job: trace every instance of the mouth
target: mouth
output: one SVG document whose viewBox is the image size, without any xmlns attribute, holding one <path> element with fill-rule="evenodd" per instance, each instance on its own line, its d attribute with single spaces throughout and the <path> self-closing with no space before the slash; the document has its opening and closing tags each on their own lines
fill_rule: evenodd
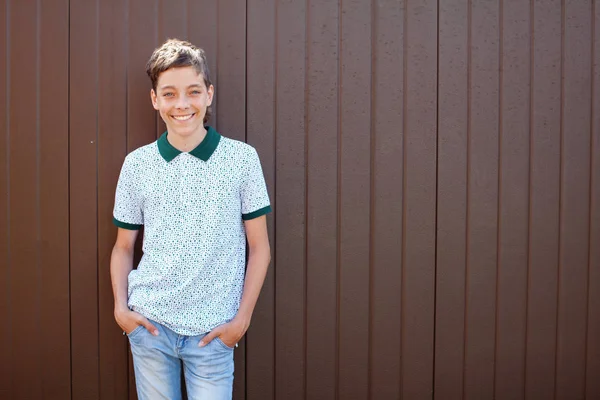
<svg viewBox="0 0 600 400">
<path fill-rule="evenodd" d="M 197 114 L 195 113 L 191 113 L 193 114 L 181 115 L 171 115 L 172 118 L 178 121 L 185 121 L 189 120 L 195 116 Z"/>
</svg>

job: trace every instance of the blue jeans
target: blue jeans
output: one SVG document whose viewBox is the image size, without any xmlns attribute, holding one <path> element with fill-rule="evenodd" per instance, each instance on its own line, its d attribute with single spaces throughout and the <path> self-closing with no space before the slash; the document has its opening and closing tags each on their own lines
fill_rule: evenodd
<svg viewBox="0 0 600 400">
<path fill-rule="evenodd" d="M 159 336 L 154 336 L 143 327 L 139 326 L 128 335 L 133 356 L 137 392 L 139 400 L 178 400 L 182 399 L 181 382 L 181 366 L 183 365 L 185 382 L 188 399 L 193 400 L 201 399 L 214 400 L 230 400 L 232 396 L 234 364 L 233 357 L 233 349 L 225 345 L 218 337 L 202 348 L 198 346 L 199 341 L 206 335 L 191 336 L 179 335 L 166 327 L 153 321 L 149 321 L 159 330 Z"/>
</svg>

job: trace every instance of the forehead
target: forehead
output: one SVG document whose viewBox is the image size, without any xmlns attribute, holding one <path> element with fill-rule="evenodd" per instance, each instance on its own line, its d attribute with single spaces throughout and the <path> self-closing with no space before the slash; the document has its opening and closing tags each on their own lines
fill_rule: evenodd
<svg viewBox="0 0 600 400">
<path fill-rule="evenodd" d="M 157 83 L 157 87 L 159 90 L 163 87 L 168 86 L 178 87 L 184 88 L 193 85 L 200 85 L 204 86 L 204 78 L 202 74 L 198 72 L 193 66 L 184 67 L 171 68 L 161 73 L 158 78 Z"/>
</svg>

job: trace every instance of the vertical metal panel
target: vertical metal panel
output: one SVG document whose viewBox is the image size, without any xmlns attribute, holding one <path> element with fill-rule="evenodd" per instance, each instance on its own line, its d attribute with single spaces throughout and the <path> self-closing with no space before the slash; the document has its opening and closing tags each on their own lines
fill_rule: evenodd
<svg viewBox="0 0 600 400">
<path fill-rule="evenodd" d="M 405 77 L 406 81 L 404 135 L 404 204 L 402 296 L 402 398 L 419 399 L 430 398 L 433 378 L 435 256 L 436 188 L 437 96 L 437 38 L 438 26 L 436 4 L 433 0 L 417 4 L 407 2 L 406 19 Z"/>
<path fill-rule="evenodd" d="M 499 219 L 497 290 L 497 305 L 494 394 L 495 398 L 518 399 L 523 397 L 525 386 L 525 349 L 527 297 L 529 207 L 530 81 L 530 0 L 524 0 L 513 2 L 503 2 L 500 12 L 500 53 L 501 61 L 500 76 L 500 116 Z"/>
<path fill-rule="evenodd" d="M 188 29 L 187 22 L 188 6 L 189 0 L 159 0 L 158 19 L 159 37 L 159 44 L 170 38 L 175 38 L 183 40 L 188 40 Z"/>
<path fill-rule="evenodd" d="M 369 1 L 341 1 L 340 93 L 341 133 L 339 146 L 340 172 L 339 191 L 340 212 L 339 331 L 339 397 L 345 399 L 364 399 L 368 397 L 369 323 L 370 253 L 369 242 L 370 228 L 371 122 L 371 7 Z"/>
<path fill-rule="evenodd" d="M 246 123 L 245 119 L 246 61 L 246 0 L 222 0 L 218 2 L 217 21 L 217 73 L 220 83 L 217 89 L 218 94 L 216 98 L 218 105 L 225 105 L 219 109 L 218 119 L 220 123 L 219 128 L 225 136 L 245 142 L 245 129 Z M 239 348 L 238 355 L 243 352 L 243 348 Z M 242 366 L 237 363 L 236 367 Z"/>
<path fill-rule="evenodd" d="M 246 73 L 247 85 L 246 126 L 247 142 L 255 147 L 260 157 L 272 205 L 276 211 L 275 198 L 275 43 L 275 2 L 271 0 L 248 1 L 247 8 L 247 66 Z M 274 400 L 275 371 L 275 266 L 273 262 L 269 267 L 262 290 L 253 314 L 252 323 L 246 336 L 247 349 L 246 356 L 246 395 L 249 400 Z M 274 213 L 266 217 L 272 256 L 276 247 L 274 240 Z"/>
<path fill-rule="evenodd" d="M 441 2 L 439 6 L 439 48 L 438 123 L 437 235 L 436 313 L 434 392 L 436 399 L 451 400 L 463 399 L 463 382 L 465 302 L 467 167 L 468 91 L 468 45 L 469 21 L 468 0 L 457 0 L 450 2 Z"/>
<path fill-rule="evenodd" d="M 553 1 L 534 1 L 532 10 L 533 28 L 532 58 L 531 151 L 530 202 L 528 300 L 526 358 L 526 390 L 525 394 L 527 399 L 550 398 L 554 397 L 557 293 L 558 249 L 558 225 L 560 166 L 561 44 L 561 0 Z"/>
<path fill-rule="evenodd" d="M 370 398 L 400 398 L 401 344 L 401 292 L 403 204 L 403 139 L 406 134 L 403 130 L 404 122 L 404 50 L 405 46 L 404 23 L 405 3 L 394 1 L 373 1 L 372 50 L 373 54 L 372 81 L 372 122 L 373 136 L 371 204 L 372 213 L 371 251 L 372 255 L 370 349 Z"/>
<path fill-rule="evenodd" d="M 187 34 L 190 41 L 195 45 L 202 48 L 206 53 L 207 56 L 211 80 L 216 89 L 215 95 L 211 106 L 212 112 L 212 116 L 208 123 L 216 129 L 218 129 L 217 116 L 217 99 L 219 95 L 219 88 L 217 83 L 218 37 L 218 0 L 201 1 L 187 1 L 187 22 L 188 30 Z"/>
<path fill-rule="evenodd" d="M 127 39 L 128 8 L 126 2 L 118 0 L 100 2 L 99 49 L 99 81 L 103 83 L 98 87 L 98 173 L 97 177 L 98 193 L 98 261 L 99 343 L 100 398 L 105 399 L 126 399 L 128 395 L 127 341 L 114 319 L 114 304 L 110 273 L 110 259 L 116 236 L 116 228 L 112 222 L 112 214 L 115 188 L 123 160 L 126 154 L 127 102 Z"/>
<path fill-rule="evenodd" d="M 71 284 L 72 370 L 72 398 L 81 398 L 94 399 L 99 398 L 99 336 L 98 313 L 97 224 L 97 146 L 98 134 L 97 130 L 98 106 L 98 24 L 97 1 L 92 4 L 81 1 L 70 1 L 70 134 L 69 138 L 70 154 L 70 233 Z"/>
<path fill-rule="evenodd" d="M 579 399 L 585 396 L 585 364 L 587 317 L 587 286 L 589 259 L 589 232 L 590 122 L 591 92 L 590 88 L 591 66 L 591 2 L 573 1 L 565 1 L 563 13 L 563 68 L 561 170 L 561 209 L 560 220 L 558 329 L 556 369 L 556 397 L 562 399 Z"/>
<path fill-rule="evenodd" d="M 466 297 L 465 358 L 464 394 L 466 399 L 493 398 L 496 292 L 498 178 L 499 68 L 499 7 L 497 2 L 472 2 L 470 13 L 470 72 L 469 81 L 470 101 L 468 152 L 467 269 Z"/>
<path fill-rule="evenodd" d="M 467 63 L 469 27 L 467 1 L 459 1 L 452 4 L 440 5 L 439 52 L 439 61 L 438 172 L 438 215 L 436 309 L 435 392 L 436 398 L 451 399 L 462 399 L 464 336 L 464 312 L 466 224 L 467 133 L 468 99 Z"/>
<path fill-rule="evenodd" d="M 70 399 L 71 393 L 71 352 L 69 302 L 69 191 L 69 100 L 68 95 L 69 67 L 69 4 L 67 0 L 38 1 L 38 14 L 39 126 L 39 170 L 39 226 L 41 275 L 40 311 L 39 330 L 35 340 L 41 343 L 40 357 L 42 365 L 42 398 Z"/>
<path fill-rule="evenodd" d="M 8 53 L 10 46 L 8 42 L 10 37 L 10 15 L 9 10 L 10 0 L 1 0 L 0 5 L 0 42 L 0 130 L 1 134 L 0 139 L 0 258 L 0 292 L 0 319 L 5 322 L 0 329 L 0 396 L 10 398 L 13 394 L 12 388 L 13 370 L 11 361 L 13 356 L 12 351 L 11 291 L 11 268 L 9 247 L 10 227 L 10 180 L 9 176 L 10 166 L 10 129 L 9 125 L 10 117 L 9 113 L 10 101 L 9 91 L 10 85 L 10 57 Z"/>
<path fill-rule="evenodd" d="M 305 253 L 306 239 L 306 183 L 305 179 L 306 135 L 305 113 L 306 73 L 305 57 L 306 31 L 306 2 L 292 0 L 277 2 L 276 83 L 276 202 L 277 206 L 276 223 L 276 239 L 277 244 L 275 277 L 277 286 L 275 296 L 276 337 L 275 348 L 275 399 L 301 399 L 305 397 L 305 280 L 306 257 Z"/>
<path fill-rule="evenodd" d="M 145 0 L 128 0 L 129 6 L 129 28 L 127 52 L 129 56 L 127 66 L 127 149 L 128 153 L 155 140 L 156 124 L 157 113 L 152 107 L 150 99 L 150 91 L 152 87 L 149 79 L 145 73 L 145 66 L 153 51 L 158 45 L 156 14 L 158 0 L 154 0 L 151 4 Z"/>
<path fill-rule="evenodd" d="M 592 92 L 591 96 L 592 116 L 591 124 L 590 201 L 590 211 L 589 262 L 588 283 L 587 338 L 586 381 L 586 399 L 600 398 L 600 382 L 597 378 L 600 374 L 600 119 L 600 111 L 599 107 L 600 95 L 600 9 L 596 4 L 592 3 L 592 64 Z"/>
<path fill-rule="evenodd" d="M 12 332 L 11 348 L 12 354 L 10 362 L 14 369 L 12 385 L 14 399 L 38 398 L 42 397 L 42 361 L 40 355 L 43 348 L 39 336 L 42 332 L 40 324 L 42 279 L 40 252 L 41 241 L 39 219 L 40 215 L 39 170 L 39 114 L 40 110 L 39 95 L 38 21 L 37 20 L 38 6 L 35 0 L 11 2 L 10 13 L 11 25 L 9 40 L 10 49 L 8 53 L 11 75 L 9 94 L 10 109 L 9 118 L 10 141 L 9 150 L 11 155 L 9 177 L 10 226 L 9 237 L 9 246 L 11 269 L 10 283 L 11 287 L 10 303 L 12 310 L 10 317 Z"/>
<path fill-rule="evenodd" d="M 307 36 L 307 130 L 307 220 L 306 322 L 306 389 L 305 398 L 335 398 L 337 381 L 337 285 L 338 201 L 337 197 L 338 173 L 338 126 L 339 113 L 338 92 L 339 22 L 340 16 L 337 2 L 308 1 Z"/>
</svg>

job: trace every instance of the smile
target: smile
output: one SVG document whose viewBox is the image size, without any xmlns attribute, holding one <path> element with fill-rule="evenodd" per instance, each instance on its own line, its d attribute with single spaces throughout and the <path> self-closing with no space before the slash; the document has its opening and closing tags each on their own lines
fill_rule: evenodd
<svg viewBox="0 0 600 400">
<path fill-rule="evenodd" d="M 180 116 L 172 115 L 172 119 L 173 118 L 179 121 L 185 121 L 191 119 L 195 114 L 194 112 L 193 114 L 185 115 Z"/>
</svg>

